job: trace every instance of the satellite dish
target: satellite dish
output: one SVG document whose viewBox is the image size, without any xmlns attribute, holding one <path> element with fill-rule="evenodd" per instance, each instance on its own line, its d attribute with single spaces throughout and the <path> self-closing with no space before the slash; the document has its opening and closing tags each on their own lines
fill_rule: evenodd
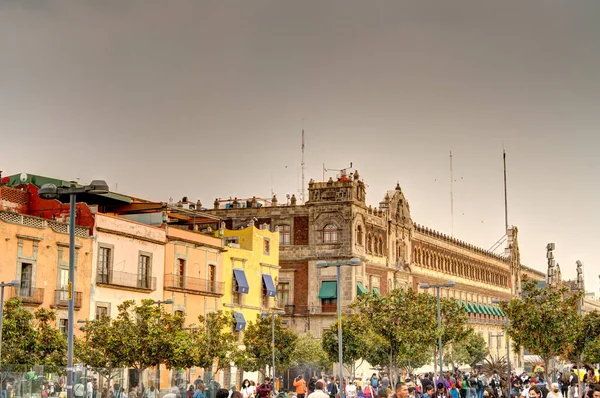
<svg viewBox="0 0 600 398">
<path fill-rule="evenodd" d="M 28 178 L 28 175 L 25 173 L 21 173 L 20 176 L 20 182 L 22 183 L 26 183 Z"/>
</svg>

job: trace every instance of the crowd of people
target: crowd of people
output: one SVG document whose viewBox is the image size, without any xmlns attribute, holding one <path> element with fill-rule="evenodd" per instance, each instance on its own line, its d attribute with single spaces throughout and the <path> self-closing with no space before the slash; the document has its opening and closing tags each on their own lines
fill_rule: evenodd
<svg viewBox="0 0 600 398">
<path fill-rule="evenodd" d="M 360 379 L 345 381 L 341 386 L 339 378 L 321 378 L 313 377 L 306 383 L 300 375 L 293 382 L 296 398 L 305 398 L 309 395 L 313 398 L 339 398 L 342 388 L 347 398 L 600 398 L 600 381 L 596 371 L 590 367 L 580 382 L 575 369 L 554 372 L 550 381 L 546 381 L 541 373 L 531 375 L 524 372 L 520 375 L 512 374 L 508 383 L 506 375 L 502 376 L 495 370 L 489 376 L 482 372 L 459 372 L 449 373 L 435 379 L 431 373 L 416 376 L 410 375 L 393 384 L 388 376 L 374 374 L 366 380 Z M 266 397 L 245 395 L 241 398 L 268 398 Z"/>
</svg>

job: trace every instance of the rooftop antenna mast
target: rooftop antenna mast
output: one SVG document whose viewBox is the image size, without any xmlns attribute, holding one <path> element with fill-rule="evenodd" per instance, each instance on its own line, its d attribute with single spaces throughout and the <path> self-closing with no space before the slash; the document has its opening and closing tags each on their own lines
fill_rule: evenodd
<svg viewBox="0 0 600 398">
<path fill-rule="evenodd" d="M 506 160 L 506 153 L 503 144 L 503 156 L 504 178 L 504 191 L 505 223 L 505 232 L 508 236 L 508 217 L 507 196 L 507 181 Z"/>
<path fill-rule="evenodd" d="M 453 189 L 453 181 L 454 183 L 453 174 L 453 160 L 452 151 L 450 151 L 449 160 L 450 158 L 450 200 L 451 210 L 451 235 L 453 238 L 454 234 L 454 210 Z"/>
<path fill-rule="evenodd" d="M 305 162 L 304 158 L 305 144 L 304 122 L 304 117 L 302 120 L 302 152 L 301 167 L 302 171 L 301 190 L 301 200 L 304 205 L 305 202 Z"/>
</svg>

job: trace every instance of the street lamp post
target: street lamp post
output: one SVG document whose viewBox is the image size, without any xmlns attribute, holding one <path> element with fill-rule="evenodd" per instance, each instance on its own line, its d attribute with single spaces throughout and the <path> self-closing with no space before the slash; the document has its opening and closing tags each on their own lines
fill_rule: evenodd
<svg viewBox="0 0 600 398">
<path fill-rule="evenodd" d="M 104 194 L 109 192 L 109 188 L 106 182 L 101 180 L 93 180 L 90 185 L 84 186 L 78 186 L 73 183 L 68 187 L 58 187 L 54 184 L 45 184 L 39 189 L 38 194 L 40 198 L 48 200 L 57 199 L 62 195 L 70 195 L 69 236 L 69 268 L 68 291 L 68 333 L 67 362 L 67 398 L 74 398 L 73 385 L 73 360 L 74 318 L 75 264 L 75 239 L 76 197 L 79 194 Z"/>
<path fill-rule="evenodd" d="M 341 291 L 341 272 L 340 268 L 343 266 L 360 266 L 362 261 L 358 258 L 352 258 L 348 260 L 338 261 L 316 261 L 316 267 L 320 268 L 336 267 L 337 295 L 337 319 L 338 341 L 338 355 L 340 378 L 340 394 L 341 398 L 345 397 L 343 385 L 344 377 L 343 372 L 342 329 L 341 299 L 342 298 Z"/>
<path fill-rule="evenodd" d="M 168 299 L 166 300 L 162 300 L 164 301 L 158 300 L 154 301 L 154 304 L 158 305 L 162 313 L 162 305 L 165 304 L 174 304 L 174 300 L 172 299 Z M 161 365 L 160 363 L 156 366 L 158 367 L 157 372 L 157 379 L 158 377 L 157 384 L 157 389 L 159 394 L 160 394 L 161 374 Z M 141 379 L 139 382 L 141 383 Z"/>
<path fill-rule="evenodd" d="M 439 363 L 439 371 L 438 380 L 441 381 L 443 373 L 443 353 L 442 351 L 443 347 L 442 343 L 441 326 L 441 301 L 440 292 L 441 288 L 447 288 L 455 286 L 457 283 L 450 281 L 444 284 L 420 284 L 420 287 L 424 289 L 435 288 L 437 295 L 437 318 L 438 330 L 440 333 L 438 339 Z"/>
<path fill-rule="evenodd" d="M 20 281 L 16 280 L 7 283 L 3 282 L 0 283 L 0 365 L 1 363 L 2 338 L 3 317 L 4 295 L 4 288 L 7 287 L 16 287 L 20 286 Z"/>
<path fill-rule="evenodd" d="M 273 311 L 269 313 L 267 312 L 261 312 L 261 316 L 264 318 L 269 316 L 270 314 L 271 316 L 271 330 L 272 338 L 271 342 L 272 350 L 272 369 L 271 374 L 273 386 L 273 389 L 275 389 L 275 330 L 274 325 L 275 315 L 282 315 L 286 313 L 282 311 L 279 312 Z"/>
<path fill-rule="evenodd" d="M 511 373 L 510 350 L 510 342 L 508 334 L 509 324 L 509 319 L 507 314 L 505 314 L 506 341 L 507 361 L 507 394 L 508 398 L 510 398 L 510 392 L 512 388 L 511 381 Z M 497 304 L 501 303 L 501 300 L 492 300 L 492 303 Z"/>
</svg>

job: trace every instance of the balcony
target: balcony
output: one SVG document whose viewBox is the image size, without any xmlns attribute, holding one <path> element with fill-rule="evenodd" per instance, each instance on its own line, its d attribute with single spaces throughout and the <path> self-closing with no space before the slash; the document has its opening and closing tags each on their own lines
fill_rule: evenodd
<svg viewBox="0 0 600 398">
<path fill-rule="evenodd" d="M 156 277 L 139 275 L 134 273 L 129 273 L 111 270 L 107 273 L 97 273 L 96 285 L 127 290 L 143 291 L 148 292 L 156 290 Z"/>
<path fill-rule="evenodd" d="M 55 295 L 53 308 L 68 308 L 69 291 L 65 289 L 59 289 L 55 291 Z M 77 292 L 76 290 L 74 300 L 74 309 L 81 309 L 82 297 L 82 292 Z"/>
<path fill-rule="evenodd" d="M 13 287 L 13 297 L 19 297 L 22 301 L 24 305 L 30 305 L 35 306 L 43 304 L 44 298 L 44 288 L 37 288 L 17 287 Z"/>
<path fill-rule="evenodd" d="M 183 276 L 172 274 L 167 274 L 164 278 L 164 290 L 177 291 L 193 294 L 215 296 L 222 296 L 224 289 L 224 283 L 198 278 Z"/>
</svg>

